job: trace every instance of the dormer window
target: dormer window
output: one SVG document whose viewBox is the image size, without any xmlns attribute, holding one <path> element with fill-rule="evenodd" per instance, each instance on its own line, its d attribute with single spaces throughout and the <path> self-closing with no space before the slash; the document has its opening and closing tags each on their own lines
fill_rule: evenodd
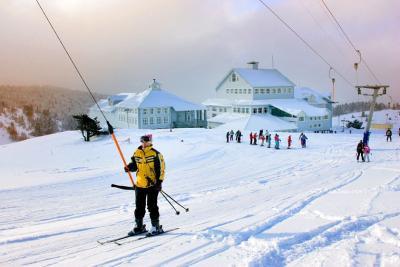
<svg viewBox="0 0 400 267">
<path fill-rule="evenodd" d="M 232 73 L 231 80 L 233 82 L 235 82 L 239 80 L 237 75 L 234 73 Z"/>
</svg>

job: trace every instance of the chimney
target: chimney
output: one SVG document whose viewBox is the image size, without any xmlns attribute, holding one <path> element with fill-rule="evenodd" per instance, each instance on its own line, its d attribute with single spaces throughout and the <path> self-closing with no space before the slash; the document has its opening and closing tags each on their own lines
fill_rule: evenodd
<svg viewBox="0 0 400 267">
<path fill-rule="evenodd" d="M 252 69 L 257 70 L 258 68 L 258 66 L 259 62 L 253 61 L 246 63 L 252 65 Z"/>
</svg>

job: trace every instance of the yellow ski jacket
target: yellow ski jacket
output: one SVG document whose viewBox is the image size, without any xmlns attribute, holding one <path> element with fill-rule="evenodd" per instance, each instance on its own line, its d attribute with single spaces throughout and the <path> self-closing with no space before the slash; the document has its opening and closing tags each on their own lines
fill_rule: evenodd
<svg viewBox="0 0 400 267">
<path fill-rule="evenodd" d="M 139 146 L 133 155 L 131 163 L 127 164 L 130 171 L 136 171 L 136 186 L 142 188 L 147 188 L 155 185 L 158 180 L 162 182 L 164 179 L 165 167 L 165 163 L 162 154 L 155 149 L 151 146 L 144 148 L 141 146 Z"/>
</svg>

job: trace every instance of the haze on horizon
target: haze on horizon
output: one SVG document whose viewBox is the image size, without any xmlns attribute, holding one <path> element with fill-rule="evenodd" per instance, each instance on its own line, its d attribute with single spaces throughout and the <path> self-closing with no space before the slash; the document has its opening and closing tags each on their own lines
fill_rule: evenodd
<svg viewBox="0 0 400 267">
<path fill-rule="evenodd" d="M 165 89 L 193 101 L 200 102 L 214 96 L 214 89 L 232 67 L 245 67 L 248 61 L 255 60 L 260 62 L 260 68 L 272 68 L 272 54 L 275 67 L 299 86 L 306 86 L 330 93 L 332 84 L 329 75 L 329 67 L 314 54 L 292 33 L 256 0 L 190 0 L 149 1 L 107 0 L 40 0 L 43 6 L 92 89 L 100 93 L 138 92 L 144 90 L 154 77 Z M 2 0 L 0 4 L 0 50 L 2 62 L 0 66 L 0 84 L 31 85 L 52 85 L 81 90 L 85 89 L 34 0 Z M 400 101 L 400 74 L 400 35 L 398 29 L 400 25 L 400 0 L 367 0 L 341 1 L 325 0 L 382 84 L 390 84 L 389 93 L 396 102 Z M 352 65 L 359 60 L 352 47 L 346 41 L 324 9 L 320 0 L 264 0 L 286 21 L 353 84 L 376 84 L 362 63 L 357 76 Z M 336 93 L 338 102 L 365 101 L 369 99 L 357 96 L 356 90 L 343 81 L 338 75 L 333 74 L 336 79 Z M 388 97 L 382 97 L 380 102 L 392 102 Z"/>
</svg>

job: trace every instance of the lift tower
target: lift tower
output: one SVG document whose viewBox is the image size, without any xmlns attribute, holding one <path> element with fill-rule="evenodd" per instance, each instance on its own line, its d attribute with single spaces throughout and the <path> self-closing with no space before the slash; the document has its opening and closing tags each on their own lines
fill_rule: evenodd
<svg viewBox="0 0 400 267">
<path fill-rule="evenodd" d="M 369 140 L 370 130 L 373 114 L 375 108 L 376 102 L 378 97 L 386 94 L 387 88 L 390 86 L 386 85 L 366 85 L 364 86 L 355 86 L 357 89 L 359 95 L 370 96 L 372 97 L 368 119 L 364 134 L 363 141 L 364 144 L 368 144 Z M 366 89 L 374 91 L 372 93 L 362 93 L 362 89 Z"/>
</svg>

